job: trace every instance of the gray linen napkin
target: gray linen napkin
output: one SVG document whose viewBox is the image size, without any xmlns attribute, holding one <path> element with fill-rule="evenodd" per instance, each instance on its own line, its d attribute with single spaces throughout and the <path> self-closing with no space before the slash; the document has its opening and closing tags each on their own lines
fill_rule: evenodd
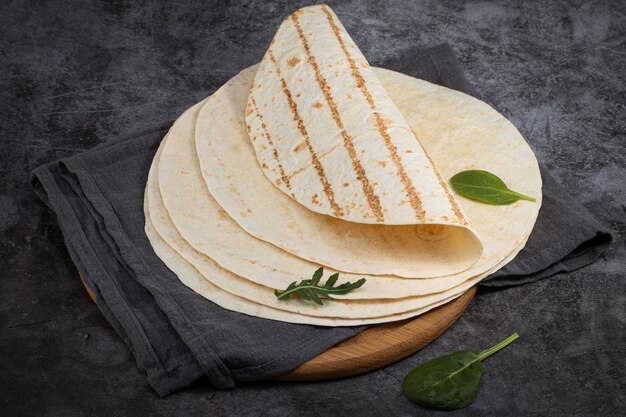
<svg viewBox="0 0 626 417">
<path fill-rule="evenodd" d="M 339 342 L 360 332 L 364 327 L 334 328 L 289 324 L 247 316 L 222 309 L 186 288 L 153 252 L 144 233 L 143 193 L 148 170 L 155 152 L 166 131 L 164 127 L 134 137 L 101 145 L 84 153 L 39 167 L 32 172 L 31 183 L 36 193 L 56 214 L 69 252 L 80 273 L 96 294 L 98 307 L 132 351 L 141 370 L 146 373 L 149 383 L 159 395 L 166 395 L 204 376 L 208 377 L 216 388 L 232 388 L 236 382 L 267 379 L 287 372 Z M 526 247 L 515 260 L 483 283 L 492 286 L 514 285 L 541 279 L 562 271 L 571 271 L 595 261 L 610 244 L 611 236 L 581 205 L 576 202 L 542 169 L 544 184 L 544 200 L 536 227 Z M 401 60 L 378 64 L 442 85 L 476 95 L 466 80 L 450 48 L 443 46 L 403 56 Z"/>
</svg>

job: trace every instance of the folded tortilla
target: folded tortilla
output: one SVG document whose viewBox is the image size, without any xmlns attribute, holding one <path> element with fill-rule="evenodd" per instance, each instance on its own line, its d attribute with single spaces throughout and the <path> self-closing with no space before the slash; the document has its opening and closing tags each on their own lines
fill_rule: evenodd
<svg viewBox="0 0 626 417">
<path fill-rule="evenodd" d="M 257 71 L 247 102 L 246 123 L 259 162 L 266 176 L 282 191 L 312 211 L 354 222 L 394 225 L 417 224 L 438 224 L 471 229 L 466 216 L 426 151 L 370 66 L 332 10 L 326 4 L 299 9 L 283 21 Z"/>
<path fill-rule="evenodd" d="M 330 8 L 324 4 L 300 9 L 283 21 L 259 66 L 247 99 L 246 127 L 265 176 L 279 189 L 309 210 L 351 222 L 382 225 L 440 225 L 433 228 L 426 228 L 426 234 L 440 234 L 447 238 L 438 243 L 437 253 L 430 257 L 428 249 L 414 241 L 413 256 L 423 261 L 416 264 L 425 276 L 438 276 L 456 273 L 469 268 L 481 254 L 481 241 L 432 160 L 366 60 Z M 386 270 L 361 269 L 349 264 L 336 265 L 346 271 L 364 273 L 395 273 L 388 264 L 375 262 Z M 311 259 L 323 263 L 324 259 Z"/>
</svg>

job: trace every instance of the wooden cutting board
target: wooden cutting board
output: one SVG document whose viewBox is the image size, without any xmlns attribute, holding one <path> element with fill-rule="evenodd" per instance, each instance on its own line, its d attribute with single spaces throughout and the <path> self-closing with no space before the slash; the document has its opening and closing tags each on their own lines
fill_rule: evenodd
<svg viewBox="0 0 626 417">
<path fill-rule="evenodd" d="M 332 379 L 360 374 L 378 369 L 404 358 L 420 350 L 447 330 L 464 313 L 475 294 L 477 288 L 473 287 L 458 298 L 415 318 L 389 323 L 372 326 L 359 334 L 336 345 L 330 349 L 304 363 L 295 369 L 274 379 L 288 381 L 306 381 Z M 82 282 L 94 303 L 96 296 L 81 277 Z"/>
</svg>

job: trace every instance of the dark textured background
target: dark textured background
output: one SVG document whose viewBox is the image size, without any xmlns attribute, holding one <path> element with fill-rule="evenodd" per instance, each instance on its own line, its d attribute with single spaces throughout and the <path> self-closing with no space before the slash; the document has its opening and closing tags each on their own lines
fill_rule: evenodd
<svg viewBox="0 0 626 417">
<path fill-rule="evenodd" d="M 499 291 L 482 291 L 466 313 L 445 335 L 417 354 L 386 369 L 350 379 L 321 383 L 257 383 L 219 392 L 202 382 L 161 400 L 150 390 L 129 352 L 92 303 L 79 282 L 53 215 L 38 201 L 27 185 L 29 171 L 41 164 L 162 123 L 198 101 L 243 68 L 259 60 L 282 18 L 305 2 L 121 1 L 5 1 L 0 2 L 0 381 L 0 415 L 94 416 L 184 415 L 427 415 L 404 398 L 398 381 L 419 361 L 464 347 L 486 348 L 517 330 L 522 339 L 488 361 L 477 402 L 454 415 L 618 416 L 626 413 L 625 332 L 626 294 L 624 290 L 626 210 L 625 199 L 626 8 L 621 1 L 488 2 L 422 1 L 353 1 L 329 2 L 372 64 L 404 51 L 450 42 L 467 71 L 467 76 L 489 102 L 514 122 L 556 178 L 601 220 L 616 231 L 616 241 L 605 259 L 583 270 L 525 286 Z"/>
</svg>

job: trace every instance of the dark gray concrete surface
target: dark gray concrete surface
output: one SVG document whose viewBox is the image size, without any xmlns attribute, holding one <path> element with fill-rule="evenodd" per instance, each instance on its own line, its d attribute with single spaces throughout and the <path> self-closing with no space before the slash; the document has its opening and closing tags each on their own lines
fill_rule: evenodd
<svg viewBox="0 0 626 417">
<path fill-rule="evenodd" d="M 487 361 L 479 395 L 474 405 L 451 415 L 610 416 L 626 415 L 626 361 L 625 348 L 626 294 L 624 290 L 626 209 L 625 202 L 626 7 L 619 1 L 493 1 L 346 1 L 330 3 L 372 64 L 407 50 L 449 42 L 486 100 L 515 123 L 556 178 L 601 220 L 616 231 L 616 240 L 606 258 L 583 270 L 525 286 L 497 291 L 482 290 L 467 312 L 444 336 L 408 359 L 367 375 L 324 383 L 256 383 L 218 392 L 204 382 L 160 400 L 149 388 L 129 352 L 91 302 L 77 278 L 53 215 L 38 201 L 28 186 L 28 172 L 40 164 L 161 124 L 211 92 L 239 70 L 259 60 L 282 18 L 304 2 L 249 1 L 235 2 L 191 1 L 4 1 L 0 2 L 0 363 L 0 414 L 8 416 L 60 416 L 225 415 L 261 416 L 368 415 L 409 416 L 430 414 L 403 398 L 399 381 L 418 362 L 461 348 L 485 348 L 517 330 L 522 339 Z"/>
</svg>

